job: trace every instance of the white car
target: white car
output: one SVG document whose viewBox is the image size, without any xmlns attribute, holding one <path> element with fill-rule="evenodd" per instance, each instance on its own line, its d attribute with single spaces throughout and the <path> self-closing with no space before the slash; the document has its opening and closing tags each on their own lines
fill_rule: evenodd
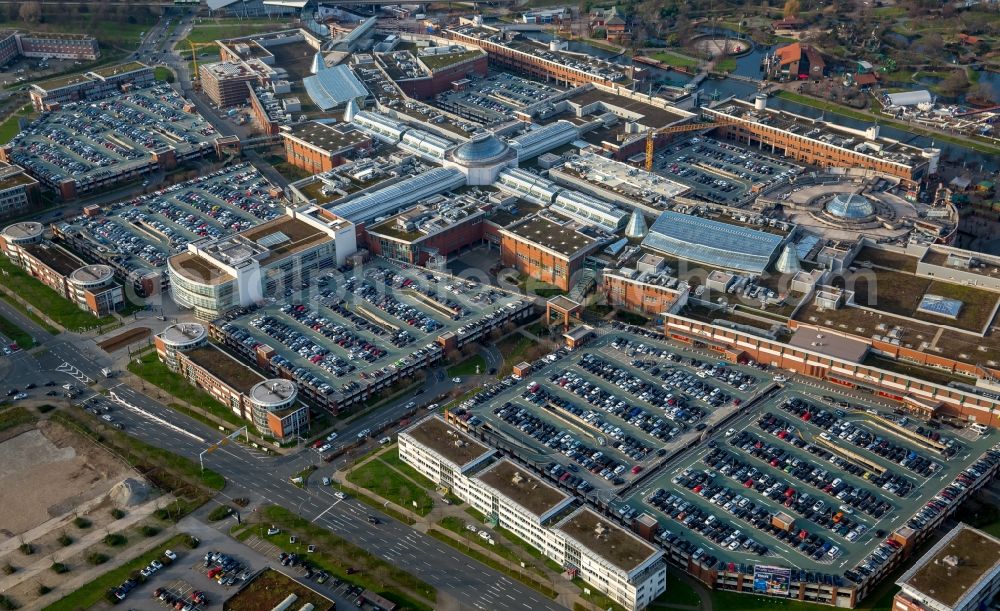
<svg viewBox="0 0 1000 611">
<path fill-rule="evenodd" d="M 176 553 L 169 549 L 164 552 L 164 555 L 172 561 L 177 559 L 177 557 Z"/>
<path fill-rule="evenodd" d="M 339 491 L 334 492 L 334 496 L 339 499 L 344 500 L 348 497 L 347 496 L 345 492 L 337 490 Z"/>
<path fill-rule="evenodd" d="M 330 442 L 336 439 L 338 435 L 335 431 L 326 437 L 326 441 Z"/>
<path fill-rule="evenodd" d="M 450 380 L 454 383 L 457 384 L 461 383 L 462 379 L 459 377 L 455 377 Z"/>
<path fill-rule="evenodd" d="M 734 428 L 730 428 L 725 432 L 725 437 L 729 437 L 736 433 L 736 429 Z"/>
</svg>

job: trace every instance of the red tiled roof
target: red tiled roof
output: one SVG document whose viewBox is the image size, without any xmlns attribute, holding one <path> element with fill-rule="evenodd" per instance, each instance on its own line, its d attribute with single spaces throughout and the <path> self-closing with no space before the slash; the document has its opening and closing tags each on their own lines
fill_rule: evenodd
<svg viewBox="0 0 1000 611">
<path fill-rule="evenodd" d="M 859 86 L 866 86 L 875 84 L 878 80 L 876 74 L 872 73 L 867 73 L 856 75 L 854 79 L 856 84 Z"/>
<path fill-rule="evenodd" d="M 786 65 L 800 60 L 802 53 L 802 46 L 798 43 L 793 43 L 777 49 L 775 53 L 779 61 L 779 65 Z"/>
</svg>

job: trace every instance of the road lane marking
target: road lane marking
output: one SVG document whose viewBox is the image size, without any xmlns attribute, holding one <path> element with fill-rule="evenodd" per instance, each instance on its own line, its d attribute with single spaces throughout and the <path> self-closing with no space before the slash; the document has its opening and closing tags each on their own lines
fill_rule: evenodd
<svg viewBox="0 0 1000 611">
<path fill-rule="evenodd" d="M 318 515 L 311 521 L 314 523 L 317 521 L 324 515 L 333 508 L 336 504 L 337 503 L 332 503 L 328 508 Z"/>
<path fill-rule="evenodd" d="M 162 418 L 127 402 L 119 397 L 114 392 L 110 392 L 110 396 L 113 400 L 129 409 L 138 413 L 170 429 L 183 434 L 202 443 L 205 443 L 205 439 L 171 423 Z"/>
</svg>

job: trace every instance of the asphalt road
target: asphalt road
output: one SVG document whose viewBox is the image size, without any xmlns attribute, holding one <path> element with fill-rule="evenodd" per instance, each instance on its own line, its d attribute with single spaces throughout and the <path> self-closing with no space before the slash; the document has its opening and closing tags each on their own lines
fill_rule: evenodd
<svg viewBox="0 0 1000 611">
<path fill-rule="evenodd" d="M 300 456 L 272 457 L 237 444 L 229 444 L 204 456 L 205 466 L 225 475 L 229 483 L 224 491 L 228 497 L 255 496 L 285 507 L 406 570 L 438 588 L 440 594 L 454 600 L 461 608 L 496 609 L 561 609 L 559 605 L 495 571 L 472 561 L 450 547 L 383 515 L 379 525 L 368 524 L 367 517 L 373 510 L 353 499 L 339 500 L 326 488 L 297 488 L 279 473 L 287 470 L 279 467 L 300 460 Z M 109 388 L 117 404 L 111 414 L 113 418 L 123 423 L 128 433 L 146 441 L 197 461 L 200 453 L 219 437 L 219 433 L 166 407 L 123 384 L 110 384 Z"/>
<path fill-rule="evenodd" d="M 204 456 L 205 466 L 225 475 L 228 483 L 223 495 L 231 497 L 248 496 L 286 507 L 437 587 L 441 607 L 468 609 L 562 609 L 555 602 L 493 570 L 466 557 L 450 547 L 386 516 L 380 516 L 380 525 L 368 524 L 367 515 L 377 512 L 355 500 L 339 500 L 327 488 L 298 488 L 290 483 L 289 475 L 319 460 L 311 450 L 277 458 L 238 444 L 230 444 Z M 100 369 L 112 361 L 91 342 L 68 333 L 52 337 L 0 299 L 0 312 L 43 342 L 44 350 L 17 353 L 5 361 L 0 372 L 5 387 L 22 387 L 30 381 L 40 386 L 32 394 L 41 393 L 49 379 L 60 384 L 70 382 L 82 387 L 90 380 L 101 380 Z M 148 396 L 112 379 L 102 381 L 116 403 L 110 415 L 125 426 L 126 433 L 196 461 L 204 450 L 220 439 L 220 432 L 176 412 Z M 342 435 L 353 435 L 355 430 L 371 426 L 373 417 L 363 418 L 345 429 Z M 432 375 L 428 383 L 432 389 L 449 384 L 441 374 Z M 404 412 L 408 395 L 386 410 L 390 412 Z M 386 411 L 380 409 L 375 419 L 391 417 Z M 78 399 L 99 396 L 89 391 Z"/>
</svg>

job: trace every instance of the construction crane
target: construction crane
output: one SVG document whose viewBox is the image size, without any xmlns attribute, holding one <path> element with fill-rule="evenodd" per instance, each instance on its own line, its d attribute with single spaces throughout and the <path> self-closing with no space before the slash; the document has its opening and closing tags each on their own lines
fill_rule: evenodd
<svg viewBox="0 0 1000 611">
<path fill-rule="evenodd" d="M 191 50 L 191 58 L 193 62 L 193 72 L 191 76 L 192 86 L 196 89 L 200 89 L 200 84 L 199 71 L 197 59 L 197 49 L 208 47 L 217 47 L 215 42 L 208 42 L 198 43 L 188 40 Z"/>
<path fill-rule="evenodd" d="M 677 125 L 648 130 L 646 136 L 645 166 L 646 172 L 651 172 L 653 168 L 653 160 L 655 152 L 655 138 L 660 135 L 712 129 L 718 127 L 741 123 L 739 119 L 727 117 L 716 117 L 712 122 L 700 122 Z"/>
</svg>

